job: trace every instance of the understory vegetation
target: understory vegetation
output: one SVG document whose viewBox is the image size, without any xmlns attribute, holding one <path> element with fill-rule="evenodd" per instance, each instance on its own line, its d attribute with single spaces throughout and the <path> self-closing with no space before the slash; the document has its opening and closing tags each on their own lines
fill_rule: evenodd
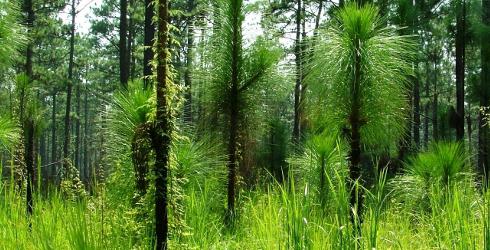
<svg viewBox="0 0 490 250">
<path fill-rule="evenodd" d="M 490 249 L 490 42 L 490 0 L 337 0 L 81 0 L 25 1 L 0 0 L 0 249 L 24 249 L 412 249 Z"/>
</svg>

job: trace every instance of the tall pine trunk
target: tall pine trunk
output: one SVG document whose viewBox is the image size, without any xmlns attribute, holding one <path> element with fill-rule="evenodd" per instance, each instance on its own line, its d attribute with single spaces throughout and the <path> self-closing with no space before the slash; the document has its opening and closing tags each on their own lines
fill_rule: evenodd
<svg viewBox="0 0 490 250">
<path fill-rule="evenodd" d="M 456 130 L 456 138 L 458 141 L 462 141 L 464 137 L 464 90 L 465 68 L 465 5 L 465 0 L 458 0 L 457 8 L 456 9 L 457 13 L 456 22 L 456 113 L 457 117 L 455 126 Z"/>
<path fill-rule="evenodd" d="M 231 62 L 231 70 L 230 95 L 229 116 L 230 114 L 229 128 L 228 151 L 228 161 L 227 165 L 228 169 L 228 180 L 227 213 L 226 222 L 230 225 L 233 221 L 235 214 L 236 189 L 237 175 L 237 170 L 239 159 L 238 147 L 239 125 L 239 108 L 238 104 L 239 86 L 239 69 L 241 38 L 241 27 L 240 14 L 242 6 L 241 0 L 232 0 L 231 7 L 232 5 L 233 16 L 231 22 L 232 33 Z"/>
<path fill-rule="evenodd" d="M 128 0 L 120 0 L 120 11 L 119 34 L 119 53 L 120 79 L 120 83 L 123 88 L 127 88 L 128 81 L 129 77 L 128 48 L 127 44 L 128 28 L 127 16 L 128 12 Z"/>
<path fill-rule="evenodd" d="M 33 197 L 34 173 L 34 157 L 35 159 L 34 152 L 34 132 L 35 130 L 34 125 L 34 121 L 30 118 L 29 117 L 24 124 L 25 140 L 26 149 L 24 157 L 25 157 L 25 161 L 27 173 L 27 184 L 26 201 L 27 215 L 30 216 L 32 215 L 34 206 L 33 201 Z M 29 217 L 29 227 L 31 230 L 31 222 Z"/>
<path fill-rule="evenodd" d="M 490 43 L 488 42 L 490 38 L 490 32 L 485 32 L 481 41 L 481 72 L 480 95 L 480 107 L 490 107 Z M 481 172 L 485 177 L 488 184 L 490 172 L 490 131 L 489 124 L 486 124 L 482 113 L 479 117 L 479 132 L 478 136 L 479 144 L 478 165 Z M 482 0 L 482 21 L 485 26 L 490 26 L 490 0 Z"/>
<path fill-rule="evenodd" d="M 158 0 L 158 16 L 157 27 L 158 27 L 156 48 L 157 60 L 156 103 L 157 107 L 154 134 L 152 142 L 155 153 L 155 165 L 154 169 L 155 175 L 155 236 L 157 250 L 167 249 L 168 224 L 167 197 L 168 197 L 167 190 L 169 159 L 172 129 L 172 116 L 170 104 L 170 93 L 172 84 L 168 75 L 169 71 L 167 61 L 170 57 L 168 47 L 168 22 L 169 18 L 168 11 L 168 0 Z"/>
<path fill-rule="evenodd" d="M 351 97 L 351 112 L 349 116 L 349 122 L 351 127 L 350 140 L 350 150 L 349 154 L 350 164 L 349 175 L 352 183 L 351 190 L 350 204 L 351 206 L 351 220 L 353 225 L 356 218 L 362 219 L 363 196 L 361 188 L 357 188 L 356 183 L 357 181 L 362 186 L 361 165 L 361 137 L 360 133 L 361 127 L 361 105 L 360 101 L 361 95 L 360 90 L 360 86 L 362 79 L 361 55 L 359 53 L 355 53 L 354 58 L 354 62 L 353 77 L 350 91 Z M 361 41 L 356 37 L 355 46 L 355 51 L 360 51 L 361 47 Z M 360 232 L 360 223 L 356 229 L 358 234 Z"/>
<path fill-rule="evenodd" d="M 75 33 L 75 23 L 76 11 L 75 0 L 72 0 L 71 18 L 70 41 L 69 61 L 68 70 L 68 80 L 66 88 L 67 95 L 66 98 L 65 126 L 64 135 L 63 160 L 63 178 L 66 178 L 69 172 L 70 164 L 70 158 L 69 160 L 71 137 L 70 133 L 71 121 L 71 109 L 72 89 L 73 81 L 74 55 Z"/>
<path fill-rule="evenodd" d="M 295 52 L 294 50 L 295 58 L 296 80 L 294 92 L 294 111 L 293 134 L 293 143 L 299 143 L 301 130 L 300 126 L 301 124 L 301 116 L 300 118 L 301 112 L 300 108 L 301 94 L 301 81 L 302 77 L 301 68 L 301 14 L 302 16 L 301 0 L 297 0 L 296 19 L 296 27 Z"/>
<path fill-rule="evenodd" d="M 52 164 L 51 169 L 51 173 L 50 173 L 53 184 L 57 182 L 56 174 L 57 176 L 57 162 L 58 160 L 57 155 L 57 151 L 56 120 L 56 107 L 57 107 L 56 103 L 57 91 L 55 90 L 53 91 L 52 102 L 52 115 L 51 120 L 52 118 L 51 125 L 51 160 L 50 164 Z"/>
</svg>

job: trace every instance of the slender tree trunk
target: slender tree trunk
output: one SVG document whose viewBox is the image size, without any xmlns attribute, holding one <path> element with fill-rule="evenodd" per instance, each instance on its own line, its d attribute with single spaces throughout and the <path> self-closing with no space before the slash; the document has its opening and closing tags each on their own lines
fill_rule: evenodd
<svg viewBox="0 0 490 250">
<path fill-rule="evenodd" d="M 456 22 L 456 84 L 456 113 L 457 117 L 456 124 L 456 139 L 459 141 L 463 141 L 464 135 L 464 91 L 465 69 L 465 14 L 465 0 L 458 0 L 458 5 L 456 9 L 457 13 Z"/>
<path fill-rule="evenodd" d="M 75 124 L 75 136 L 76 140 L 75 145 L 75 159 L 74 163 L 79 170 L 80 174 L 81 172 L 81 166 L 80 161 L 81 155 L 80 157 L 81 149 L 80 151 L 81 139 L 81 130 L 80 126 L 81 112 L 81 101 L 80 84 L 79 82 L 76 86 L 76 95 L 77 103 L 76 110 L 77 114 Z"/>
<path fill-rule="evenodd" d="M 88 118 L 89 114 L 88 109 L 88 84 L 85 85 L 84 104 L 84 134 L 83 141 L 84 145 L 83 162 L 84 162 L 83 167 L 84 168 L 82 181 L 83 180 L 88 188 L 89 184 L 89 162 L 90 160 L 88 147 L 89 145 L 88 141 L 89 141 Z"/>
<path fill-rule="evenodd" d="M 433 76 L 434 80 L 433 85 L 433 99 L 432 103 L 433 107 L 432 119 L 433 131 L 433 138 L 435 142 L 439 139 L 438 130 L 438 91 L 437 89 L 438 81 L 437 77 L 438 73 L 438 66 L 437 68 L 438 61 L 436 57 L 435 55 L 433 64 L 434 68 Z"/>
<path fill-rule="evenodd" d="M 154 11 L 153 4 L 152 0 L 145 0 L 145 11 L 144 34 L 144 51 L 143 66 L 144 84 L 146 89 L 152 85 L 151 77 L 152 73 L 151 61 L 154 55 L 153 50 L 153 41 L 155 33 L 155 27 L 152 21 L 154 15 Z"/>
<path fill-rule="evenodd" d="M 123 88 L 127 88 L 129 76 L 128 50 L 127 42 L 128 30 L 127 13 L 128 15 L 128 0 L 120 0 L 120 13 L 119 34 L 120 38 L 119 43 L 119 53 L 120 75 L 120 83 Z"/>
<path fill-rule="evenodd" d="M 239 0 L 232 0 L 232 6 L 234 15 L 231 21 L 232 31 L 232 48 L 231 55 L 232 59 L 231 64 L 231 81 L 230 98 L 229 113 L 230 115 L 228 149 L 228 161 L 227 165 L 228 169 L 228 186 L 227 213 L 226 222 L 230 225 L 233 223 L 235 215 L 236 188 L 237 174 L 237 169 L 239 162 L 238 144 L 239 114 L 238 98 L 239 92 L 239 67 L 241 39 L 240 35 L 241 21 L 239 16 L 242 6 L 242 2 Z"/>
<path fill-rule="evenodd" d="M 129 0 L 128 22 L 128 33 L 127 44 L 128 42 L 127 49 L 127 53 L 128 75 L 128 79 L 133 80 L 135 76 L 134 54 L 135 32 L 134 15 L 135 5 L 134 0 Z"/>
<path fill-rule="evenodd" d="M 481 41 L 481 67 L 480 100 L 480 107 L 490 107 L 490 43 L 488 42 L 490 38 L 490 32 L 486 31 L 484 34 Z M 480 113 L 479 118 L 479 144 L 478 165 L 481 172 L 485 177 L 488 184 L 490 172 L 490 131 L 489 124 L 485 124 L 484 115 Z M 490 0 L 482 0 L 482 21 L 485 26 L 490 26 Z"/>
<path fill-rule="evenodd" d="M 429 135 L 429 115 L 430 105 L 428 101 L 425 105 L 424 116 L 424 146 L 427 150 L 428 147 Z M 426 64 L 426 75 L 425 92 L 425 96 L 428 100 L 429 96 L 430 88 L 430 77 L 429 73 L 430 73 L 429 63 L 427 59 Z"/>
<path fill-rule="evenodd" d="M 421 145 L 420 144 L 420 126 L 421 122 L 420 115 L 420 80 L 418 76 L 415 79 L 413 90 L 413 108 L 414 112 L 413 125 L 413 135 L 415 144 L 417 149 L 419 149 Z"/>
<path fill-rule="evenodd" d="M 355 53 L 354 60 L 354 69 L 352 82 L 350 91 L 351 95 L 351 113 L 349 117 L 349 121 L 351 126 L 350 143 L 350 178 L 352 182 L 350 202 L 352 210 L 351 219 L 354 224 L 356 214 L 360 218 L 362 218 L 363 194 L 362 196 L 361 188 L 358 189 L 355 185 L 356 180 L 362 186 L 361 168 L 361 139 L 360 135 L 361 123 L 360 111 L 361 107 L 360 100 L 361 96 L 360 89 L 360 83 L 362 79 L 361 56 L 359 53 Z M 355 42 L 356 51 L 360 51 L 361 45 L 361 41 L 357 38 Z M 357 228 L 359 234 L 361 228 Z"/>
<path fill-rule="evenodd" d="M 51 140 L 51 162 L 52 166 L 51 167 L 51 177 L 53 182 L 55 183 L 57 182 L 56 178 L 57 172 L 57 166 L 56 162 L 58 161 L 57 156 L 57 150 L 56 129 L 56 102 L 57 92 L 55 89 L 53 92 L 52 108 L 51 135 L 52 139 Z"/>
<path fill-rule="evenodd" d="M 167 74 L 168 70 L 167 60 L 170 56 L 168 50 L 168 22 L 169 18 L 168 11 L 168 0 L 158 0 L 158 26 L 156 50 L 157 56 L 157 72 L 156 100 L 157 104 L 154 134 L 152 143 L 155 153 L 155 165 L 154 169 L 155 175 L 155 216 L 156 250 L 167 249 L 168 224 L 167 197 L 167 177 L 168 173 L 169 157 L 172 129 L 172 117 L 170 103 L 170 91 L 172 84 Z"/>
<path fill-rule="evenodd" d="M 294 111 L 293 134 L 293 143 L 299 143 L 301 130 L 300 126 L 301 120 L 301 116 L 300 118 L 301 113 L 300 106 L 301 96 L 300 98 L 301 92 L 301 81 L 302 77 L 301 68 L 301 14 L 302 10 L 301 5 L 301 0 L 297 0 L 296 19 L 296 29 L 295 52 L 295 56 L 296 76 L 296 80 L 294 92 Z"/>
<path fill-rule="evenodd" d="M 68 76 L 68 80 L 66 89 L 67 93 L 66 101 L 65 124 L 64 138 L 63 159 L 63 175 L 64 179 L 69 172 L 70 162 L 69 164 L 71 138 L 70 134 L 71 120 L 71 109 L 72 89 L 73 81 L 74 55 L 75 33 L 75 25 L 76 11 L 75 0 L 72 0 L 72 4 L 71 15 L 72 15 L 70 37 L 70 50 L 69 55 Z"/>
<path fill-rule="evenodd" d="M 34 208 L 33 200 L 33 196 L 34 170 L 34 139 L 35 141 L 34 134 L 34 121 L 29 117 L 24 125 L 26 149 L 25 155 L 25 160 L 27 172 L 27 182 L 26 203 L 27 213 L 29 217 L 29 230 L 32 226 L 31 224 L 30 217 L 33 213 L 33 206 Z"/>
</svg>

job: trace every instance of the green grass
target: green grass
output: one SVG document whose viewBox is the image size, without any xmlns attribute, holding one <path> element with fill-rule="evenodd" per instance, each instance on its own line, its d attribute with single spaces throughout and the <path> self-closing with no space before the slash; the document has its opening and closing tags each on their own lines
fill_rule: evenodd
<svg viewBox="0 0 490 250">
<path fill-rule="evenodd" d="M 487 249 L 490 241 L 489 192 L 476 186 L 474 176 L 468 172 L 456 171 L 439 171 L 444 178 L 426 175 L 423 167 L 438 168 L 433 164 L 453 162 L 445 166 L 467 166 L 465 161 L 445 161 L 461 153 L 445 153 L 441 150 L 423 153 L 406 166 L 407 172 L 391 180 L 387 179 L 386 171 L 382 170 L 376 177 L 372 187 L 364 187 L 366 196 L 363 221 L 360 240 L 353 237 L 360 235 L 352 231 L 358 227 L 351 224 L 349 201 L 351 191 L 346 181 L 345 163 L 338 147 L 331 152 L 340 156 L 326 165 L 324 189 L 318 189 L 318 169 L 314 164 L 323 164 L 322 161 L 308 161 L 306 156 L 296 164 L 305 164 L 312 169 L 311 173 L 301 176 L 301 172 L 291 172 L 285 183 L 271 183 L 251 191 L 242 191 L 239 200 L 239 215 L 233 230 L 224 226 L 225 196 L 220 178 L 197 178 L 184 184 L 179 201 L 182 208 L 180 224 L 171 226 L 170 249 Z M 146 198 L 143 205 L 135 206 L 116 185 L 98 185 L 96 194 L 76 201 L 68 201 L 55 191 L 45 195 L 36 195 L 34 213 L 30 219 L 33 230 L 29 230 L 24 195 L 9 185 L 14 179 L 0 181 L 0 249 L 151 249 L 152 202 L 151 195 Z M 429 166 L 423 162 L 423 157 L 431 159 Z M 410 170 L 416 167 L 419 171 Z M 170 212 L 171 217 L 176 213 Z"/>
</svg>

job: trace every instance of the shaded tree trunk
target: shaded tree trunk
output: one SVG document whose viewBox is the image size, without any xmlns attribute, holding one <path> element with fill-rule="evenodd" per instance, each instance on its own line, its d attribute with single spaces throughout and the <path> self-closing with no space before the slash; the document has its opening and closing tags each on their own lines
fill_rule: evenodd
<svg viewBox="0 0 490 250">
<path fill-rule="evenodd" d="M 89 148 L 88 150 L 89 145 L 88 140 L 89 142 L 89 134 L 88 123 L 89 119 L 88 100 L 88 84 L 85 85 L 84 104 L 84 135 L 83 139 L 84 147 L 84 151 L 83 156 L 84 154 L 83 162 L 84 162 L 83 166 L 84 170 L 82 179 L 85 183 L 88 188 L 89 186 L 89 180 L 90 176 L 89 171 L 89 164 L 90 160 L 89 153 Z"/>
<path fill-rule="evenodd" d="M 480 96 L 480 107 L 490 107 L 490 43 L 488 42 L 490 38 L 490 32 L 486 31 L 482 37 L 481 44 L 481 71 Z M 488 184 L 490 172 L 490 131 L 489 124 L 486 124 L 482 113 L 479 114 L 479 130 L 478 139 L 479 141 L 478 164 L 480 171 L 485 177 Z M 490 26 L 490 0 L 482 0 L 482 21 L 485 26 Z"/>
<path fill-rule="evenodd" d="M 72 6 L 71 13 L 72 21 L 71 19 L 70 40 L 69 65 L 68 66 L 68 80 L 66 89 L 67 93 L 66 100 L 65 125 L 64 137 L 63 158 L 63 169 L 64 179 L 69 172 L 70 164 L 69 160 L 71 138 L 70 134 L 71 118 L 71 109 L 72 89 L 73 81 L 74 55 L 75 33 L 75 25 L 76 11 L 75 0 L 72 0 Z"/>
<path fill-rule="evenodd" d="M 301 0 L 297 0 L 296 19 L 296 28 L 295 51 L 294 50 L 295 55 L 296 81 L 294 92 L 294 111 L 293 134 L 293 143 L 299 143 L 301 130 L 300 126 L 301 120 L 301 116 L 300 118 L 301 112 L 300 108 L 301 94 L 301 81 L 302 77 L 301 68 L 301 14 L 302 16 Z"/>
<path fill-rule="evenodd" d="M 433 108 L 432 118 L 433 134 L 433 138 L 436 142 L 439 138 L 438 133 L 438 91 L 437 89 L 438 81 L 437 77 L 438 73 L 438 69 L 437 65 L 438 61 L 436 57 L 437 56 L 434 56 L 433 60 L 433 65 L 434 69 L 433 76 L 434 80 L 433 85 L 433 98 L 432 102 Z"/>
<path fill-rule="evenodd" d="M 154 169 L 155 175 L 155 236 L 157 250 L 167 249 L 168 225 L 167 190 L 169 157 L 172 129 L 172 118 L 169 93 L 172 84 L 167 74 L 168 70 L 167 59 L 171 57 L 168 52 L 168 22 L 169 18 L 168 11 L 168 0 L 160 0 L 158 3 L 158 26 L 156 50 L 157 56 L 157 62 L 156 103 L 157 107 L 156 112 L 155 127 L 153 131 L 154 135 L 152 141 L 153 146 L 155 153 L 155 165 Z"/>
<path fill-rule="evenodd" d="M 456 22 L 456 119 L 456 139 L 459 141 L 463 141 L 464 135 L 464 91 L 465 69 L 465 14 L 465 0 L 458 0 L 457 8 L 456 9 L 457 13 Z"/>
<path fill-rule="evenodd" d="M 127 88 L 128 81 L 129 77 L 128 48 L 127 44 L 128 28 L 127 16 L 128 12 L 128 0 L 120 0 L 120 11 L 119 34 L 119 51 L 120 81 L 122 88 Z"/>
<path fill-rule="evenodd" d="M 239 15 L 241 11 L 241 6 L 240 1 L 233 0 L 232 6 L 234 15 L 231 21 L 232 31 L 232 48 L 231 55 L 232 59 L 231 64 L 231 84 L 230 95 L 229 116 L 230 114 L 228 147 L 228 161 L 227 166 L 228 170 L 227 205 L 226 223 L 229 225 L 234 222 L 235 212 L 236 191 L 237 173 L 237 169 L 239 162 L 238 141 L 239 131 L 239 108 L 238 104 L 239 86 L 239 67 L 241 39 L 240 35 L 241 23 Z"/>
<path fill-rule="evenodd" d="M 56 106 L 57 108 L 56 102 L 57 92 L 55 89 L 53 92 L 52 108 L 51 135 L 51 165 L 52 163 L 51 170 L 51 177 L 53 182 L 56 183 L 57 181 L 57 177 L 56 179 L 57 173 L 57 164 L 56 162 L 58 161 L 57 156 L 57 150 L 56 129 Z"/>
<path fill-rule="evenodd" d="M 34 125 L 34 121 L 30 118 L 28 118 L 24 125 L 26 151 L 24 156 L 26 165 L 27 173 L 27 183 L 26 202 L 27 214 L 29 217 L 29 230 L 32 226 L 30 219 L 30 217 L 33 213 L 33 206 L 34 208 L 33 200 L 33 196 L 34 170 L 34 139 L 34 132 L 35 130 Z"/>
<path fill-rule="evenodd" d="M 355 184 L 357 180 L 361 186 L 362 184 L 361 169 L 361 139 L 360 135 L 361 123 L 361 119 L 360 115 L 361 109 L 360 97 L 361 99 L 360 84 L 362 79 L 361 56 L 359 53 L 355 53 L 354 60 L 353 78 L 350 91 L 351 95 L 351 113 L 349 117 L 349 122 L 351 126 L 350 141 L 350 150 L 349 154 L 350 162 L 350 166 L 349 173 L 352 184 L 351 191 L 350 204 L 352 209 L 351 218 L 353 225 L 357 214 L 360 219 L 362 218 L 363 196 L 360 188 L 358 189 Z M 355 45 L 356 51 L 360 51 L 361 45 L 361 41 L 356 38 Z M 357 228 L 358 233 L 360 233 L 360 228 Z"/>
<path fill-rule="evenodd" d="M 413 136 L 416 147 L 418 150 L 420 147 L 420 126 L 421 122 L 420 115 L 420 81 L 418 75 L 415 79 L 413 90 L 413 116 L 414 114 L 413 121 Z"/>
<path fill-rule="evenodd" d="M 76 108 L 77 116 L 76 114 L 75 129 L 75 151 L 74 153 L 75 159 L 74 163 L 79 170 L 80 174 L 81 172 L 81 166 L 80 161 L 81 155 L 80 157 L 81 149 L 80 151 L 81 139 L 81 131 L 80 127 L 81 111 L 81 101 L 80 84 L 78 83 L 76 87 L 76 97 L 77 101 Z"/>
<path fill-rule="evenodd" d="M 429 116 L 430 106 L 430 102 L 425 103 L 424 112 L 424 146 L 427 150 L 428 147 L 429 135 Z M 426 75 L 425 92 L 425 96 L 428 100 L 430 93 L 430 77 L 429 72 L 430 74 L 429 63 L 427 59 L 426 64 Z"/>
</svg>

